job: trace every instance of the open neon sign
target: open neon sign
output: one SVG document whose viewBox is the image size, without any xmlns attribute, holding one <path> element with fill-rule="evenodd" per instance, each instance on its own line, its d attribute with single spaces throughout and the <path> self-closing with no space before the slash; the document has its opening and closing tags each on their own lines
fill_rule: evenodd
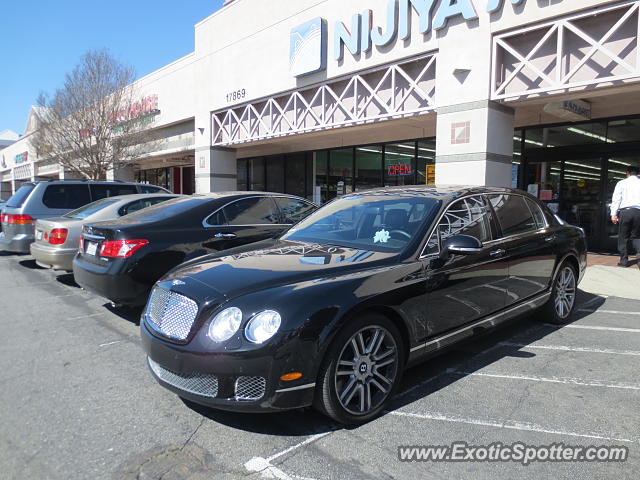
<svg viewBox="0 0 640 480">
<path fill-rule="evenodd" d="M 395 165 L 391 165 L 387 167 L 388 175 L 391 176 L 403 176 L 412 174 L 412 170 L 411 165 L 407 164 L 399 164 Z"/>
</svg>

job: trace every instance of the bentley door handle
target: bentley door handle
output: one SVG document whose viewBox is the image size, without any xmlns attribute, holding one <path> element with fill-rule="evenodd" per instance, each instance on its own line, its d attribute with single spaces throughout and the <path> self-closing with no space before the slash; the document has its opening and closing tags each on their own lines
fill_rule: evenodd
<svg viewBox="0 0 640 480">
<path fill-rule="evenodd" d="M 556 240 L 556 235 L 550 235 L 552 236 L 545 237 L 545 242 L 552 242 Z"/>
<path fill-rule="evenodd" d="M 238 235 L 231 233 L 216 233 L 214 236 L 214 238 L 234 238 Z"/>
<path fill-rule="evenodd" d="M 493 257 L 500 257 L 502 256 L 507 252 L 503 249 L 500 249 L 490 252 L 490 256 Z"/>
</svg>

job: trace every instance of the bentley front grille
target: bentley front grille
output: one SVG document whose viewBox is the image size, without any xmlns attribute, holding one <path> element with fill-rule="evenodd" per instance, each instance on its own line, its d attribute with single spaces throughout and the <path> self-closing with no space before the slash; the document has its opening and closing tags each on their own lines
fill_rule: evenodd
<svg viewBox="0 0 640 480">
<path fill-rule="evenodd" d="M 166 337 L 182 341 L 186 340 L 190 332 L 197 315 L 198 309 L 197 303 L 189 298 L 177 293 L 160 287 L 155 287 L 153 290 L 149 299 L 146 314 L 146 318 L 153 327 L 160 333 Z"/>
</svg>

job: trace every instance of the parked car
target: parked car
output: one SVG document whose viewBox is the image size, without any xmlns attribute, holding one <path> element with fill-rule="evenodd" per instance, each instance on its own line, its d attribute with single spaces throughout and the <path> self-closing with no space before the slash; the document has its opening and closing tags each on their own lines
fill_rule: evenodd
<svg viewBox="0 0 640 480">
<path fill-rule="evenodd" d="M 54 180 L 50 181 L 25 182 L 6 203 L 1 219 L 2 227 L 0 234 L 0 250 L 19 253 L 29 253 L 31 244 L 35 239 L 35 220 L 40 219 L 58 217 L 84 205 L 100 199 L 112 196 L 139 193 L 171 193 L 163 188 L 151 185 L 122 182 L 90 181 L 67 181 Z"/>
<path fill-rule="evenodd" d="M 580 228 L 561 224 L 545 206 L 524 192 L 497 188 L 451 188 L 422 186 L 381 189 L 349 194 L 327 204 L 280 237 L 256 249 L 249 246 L 230 255 L 210 255 L 183 264 L 161 279 L 154 287 L 142 317 L 141 336 L 151 372 L 160 384 L 188 400 L 212 407 L 251 412 L 288 409 L 312 405 L 340 423 L 356 424 L 368 421 L 383 411 L 399 384 L 403 370 L 434 355 L 449 346 L 536 309 L 542 309 L 544 321 L 565 322 L 574 308 L 577 286 L 586 268 L 586 237 Z"/>
<path fill-rule="evenodd" d="M 72 262 L 78 250 L 79 238 L 82 232 L 82 225 L 86 223 L 115 219 L 141 210 L 179 196 L 174 194 L 133 194 L 104 198 L 79 208 L 59 217 L 36 221 L 35 230 L 35 242 L 30 245 L 31 253 L 37 264 L 43 267 L 58 270 L 72 271 Z"/>
<path fill-rule="evenodd" d="M 1 215 L 2 215 L 4 207 L 6 203 L 6 201 L 2 200 L 0 200 L 0 233 L 2 230 Z"/>
<path fill-rule="evenodd" d="M 316 209 L 316 205 L 302 198 L 287 195 L 255 192 L 231 192 L 199 195 L 171 200 L 114 221 L 85 224 L 80 243 L 80 248 L 73 262 L 73 270 L 76 282 L 84 288 L 110 300 L 114 304 L 134 306 L 145 304 L 151 287 L 161 276 L 184 261 L 213 252 L 220 251 L 277 236 Z"/>
</svg>

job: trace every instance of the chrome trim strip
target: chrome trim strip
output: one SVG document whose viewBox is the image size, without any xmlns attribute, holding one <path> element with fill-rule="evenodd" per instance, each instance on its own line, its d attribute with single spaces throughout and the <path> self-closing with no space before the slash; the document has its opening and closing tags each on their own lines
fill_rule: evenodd
<svg viewBox="0 0 640 480">
<path fill-rule="evenodd" d="M 410 354 L 418 350 L 428 347 L 428 346 L 464 332 L 464 331 L 475 328 L 480 325 L 490 322 L 500 317 L 508 314 L 516 310 L 527 306 L 551 295 L 551 291 L 547 291 L 521 304 L 519 304 L 506 310 L 484 319 L 482 319 L 452 332 L 433 339 L 410 350 Z"/>
<path fill-rule="evenodd" d="M 299 390 L 315 387 L 316 383 L 312 383 L 293 387 L 281 389 L 276 390 L 275 393 L 281 393 Z"/>
<path fill-rule="evenodd" d="M 484 248 L 464 247 L 455 247 L 449 250 L 454 253 L 458 252 L 465 253 L 480 253 L 483 249 Z"/>
<path fill-rule="evenodd" d="M 91 241 L 98 241 L 98 242 L 106 239 L 104 236 L 94 235 L 86 233 L 82 233 L 83 237 Z"/>
</svg>

